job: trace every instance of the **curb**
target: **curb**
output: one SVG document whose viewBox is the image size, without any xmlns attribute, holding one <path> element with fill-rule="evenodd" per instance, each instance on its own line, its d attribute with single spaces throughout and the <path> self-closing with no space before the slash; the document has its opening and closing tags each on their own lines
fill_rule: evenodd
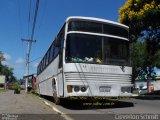
<svg viewBox="0 0 160 120">
<path fill-rule="evenodd" d="M 39 97 L 40 101 L 41 99 L 45 104 L 46 105 L 56 112 L 56 113 L 60 115 L 66 120 L 75 120 L 73 118 L 69 116 L 65 113 L 64 113 L 58 109 L 54 106 L 50 104 L 45 100 Z"/>
</svg>

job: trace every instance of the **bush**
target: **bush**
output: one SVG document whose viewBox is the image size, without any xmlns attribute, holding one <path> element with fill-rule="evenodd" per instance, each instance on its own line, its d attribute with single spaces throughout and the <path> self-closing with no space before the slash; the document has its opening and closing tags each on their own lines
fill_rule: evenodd
<svg viewBox="0 0 160 120">
<path fill-rule="evenodd" d="M 35 90 L 33 89 L 31 89 L 30 92 L 31 94 L 35 94 Z"/>
<path fill-rule="evenodd" d="M 19 84 L 17 83 L 19 82 L 16 82 L 13 87 L 15 95 L 16 94 L 20 94 L 21 88 Z"/>
</svg>

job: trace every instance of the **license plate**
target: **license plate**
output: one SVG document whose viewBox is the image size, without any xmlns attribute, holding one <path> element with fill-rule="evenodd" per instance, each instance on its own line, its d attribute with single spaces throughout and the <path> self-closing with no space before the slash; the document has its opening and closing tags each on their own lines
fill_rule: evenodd
<svg viewBox="0 0 160 120">
<path fill-rule="evenodd" d="M 100 86 L 99 89 L 100 92 L 110 92 L 111 88 L 111 86 Z"/>
</svg>

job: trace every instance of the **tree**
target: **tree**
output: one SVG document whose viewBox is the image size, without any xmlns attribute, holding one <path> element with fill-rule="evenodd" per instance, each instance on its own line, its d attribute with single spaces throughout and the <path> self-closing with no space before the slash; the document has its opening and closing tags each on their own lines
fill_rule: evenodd
<svg viewBox="0 0 160 120">
<path fill-rule="evenodd" d="M 133 67 L 133 71 L 134 75 L 133 73 L 133 77 L 135 80 L 138 76 L 138 79 L 144 79 L 145 77 L 145 73 L 144 69 L 145 69 L 144 67 L 146 63 L 147 55 L 146 42 L 140 42 L 136 43 L 134 42 L 131 44 L 133 48 L 131 52 L 132 58 L 132 62 L 133 60 L 132 66 L 135 66 Z"/>
<path fill-rule="evenodd" d="M 160 49 L 159 51 L 160 45 L 160 0 L 127 0 L 125 4 L 119 10 L 119 14 L 120 14 L 119 18 L 119 22 L 128 25 L 130 28 L 130 39 L 132 43 L 132 51 L 133 69 L 133 80 L 138 77 L 142 77 L 153 78 L 154 80 L 155 74 L 154 67 L 160 67 Z M 139 56 L 140 54 L 141 58 L 140 60 Z M 141 44 L 145 44 L 143 45 L 141 47 Z"/>
<path fill-rule="evenodd" d="M 0 74 L 2 70 L 2 61 L 5 61 L 5 59 L 2 52 L 0 50 Z"/>
<path fill-rule="evenodd" d="M 132 40 L 136 40 L 134 38 L 138 39 L 137 38 L 141 31 L 148 29 L 149 25 L 150 26 L 154 28 L 157 28 L 157 26 L 160 26 L 160 0 L 127 0 L 127 2 L 119 9 L 119 13 L 120 15 L 118 21 L 121 23 L 128 25 L 130 28 L 131 37 L 133 37 Z"/>
<path fill-rule="evenodd" d="M 1 62 L 4 61 L 5 61 L 5 59 L 2 52 L 0 51 L 0 64 L 3 64 Z"/>
<path fill-rule="evenodd" d="M 10 68 L 8 66 L 2 64 L 2 61 L 5 61 L 5 59 L 3 53 L 0 51 L 0 75 L 5 75 L 6 76 L 7 81 L 11 82 L 10 81 L 16 81 L 16 77 L 13 75 L 13 71 L 14 69 L 13 68 Z M 9 80 L 11 80 L 9 81 Z"/>
</svg>

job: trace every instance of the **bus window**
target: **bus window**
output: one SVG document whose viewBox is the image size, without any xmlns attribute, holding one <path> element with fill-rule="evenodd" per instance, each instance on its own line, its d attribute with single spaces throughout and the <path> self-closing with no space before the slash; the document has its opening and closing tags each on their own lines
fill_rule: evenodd
<svg viewBox="0 0 160 120">
<path fill-rule="evenodd" d="M 68 32 L 69 31 L 78 31 L 91 32 L 98 33 L 102 33 L 102 24 L 93 22 L 79 21 L 71 21 L 69 24 Z"/>
<path fill-rule="evenodd" d="M 114 25 L 114 26 L 110 24 L 104 24 L 103 27 L 103 33 L 112 35 L 126 38 L 128 39 L 128 31 L 124 28 L 117 26 Z"/>
<path fill-rule="evenodd" d="M 78 61 L 76 62 L 91 63 L 96 63 L 96 59 L 99 59 L 100 62 L 102 59 L 102 37 L 88 35 L 76 34 L 70 34 L 67 39 L 66 46 L 66 62 L 74 62 Z"/>
<path fill-rule="evenodd" d="M 49 61 L 52 61 L 54 56 L 54 47 L 52 43 L 50 50 L 50 54 Z"/>
<path fill-rule="evenodd" d="M 129 50 L 129 45 L 128 41 L 118 39 L 112 38 L 106 38 L 108 37 L 104 38 L 104 64 L 108 64 L 123 65 L 128 65 L 129 61 L 129 53 L 128 48 Z"/>
</svg>

